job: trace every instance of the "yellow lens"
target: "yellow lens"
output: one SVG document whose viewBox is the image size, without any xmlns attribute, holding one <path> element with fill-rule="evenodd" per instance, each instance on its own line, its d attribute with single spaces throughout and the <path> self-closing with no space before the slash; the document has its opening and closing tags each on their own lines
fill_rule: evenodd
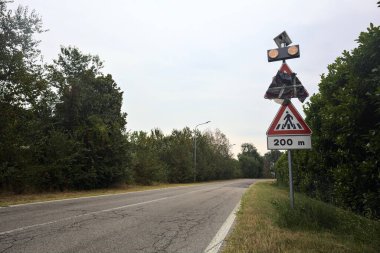
<svg viewBox="0 0 380 253">
<path fill-rule="evenodd" d="M 298 47 L 294 46 L 292 46 L 288 48 L 288 54 L 294 56 L 292 55 L 296 55 L 298 52 Z"/>
<path fill-rule="evenodd" d="M 273 49 L 268 52 L 268 56 L 273 59 L 274 58 L 278 57 L 279 53 L 278 50 L 274 49 Z"/>
</svg>

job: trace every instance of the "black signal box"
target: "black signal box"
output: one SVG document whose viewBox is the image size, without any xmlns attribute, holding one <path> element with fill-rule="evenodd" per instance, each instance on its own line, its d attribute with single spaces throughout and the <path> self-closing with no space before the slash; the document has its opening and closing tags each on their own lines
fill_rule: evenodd
<svg viewBox="0 0 380 253">
<path fill-rule="evenodd" d="M 295 58 L 299 58 L 300 56 L 300 54 L 299 45 L 294 45 L 290 46 L 273 49 L 267 50 L 268 63 L 269 62 L 290 59 Z"/>
</svg>

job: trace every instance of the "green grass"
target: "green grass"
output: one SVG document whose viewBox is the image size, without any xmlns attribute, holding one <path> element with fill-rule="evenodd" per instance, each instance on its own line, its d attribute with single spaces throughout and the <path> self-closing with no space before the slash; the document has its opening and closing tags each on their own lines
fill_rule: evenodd
<svg viewBox="0 0 380 253">
<path fill-rule="evenodd" d="M 139 191 L 159 189 L 173 187 L 186 186 L 195 185 L 195 183 L 190 183 L 188 184 L 159 184 L 146 186 L 138 185 L 126 185 L 112 188 L 104 189 L 100 189 L 84 191 L 74 191 L 56 192 L 34 193 L 17 194 L 11 193 L 0 193 L 0 207 L 12 205 L 29 203 L 45 201 L 58 200 L 72 198 L 88 197 L 95 196 L 111 194 L 116 194 Z"/>
<path fill-rule="evenodd" d="M 278 187 L 269 182 L 262 182 L 252 186 L 243 197 L 242 206 L 238 214 L 234 229 L 227 239 L 223 252 L 228 253 L 245 252 L 301 252 L 369 252 L 380 252 L 380 222 L 368 219 L 319 201 L 309 198 L 302 194 L 295 194 L 295 209 L 290 209 L 288 189 Z"/>
</svg>

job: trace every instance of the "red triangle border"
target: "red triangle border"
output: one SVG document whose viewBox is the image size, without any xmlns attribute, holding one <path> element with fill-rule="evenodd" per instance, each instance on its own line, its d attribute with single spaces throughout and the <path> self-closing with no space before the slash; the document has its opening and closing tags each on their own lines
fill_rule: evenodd
<svg viewBox="0 0 380 253">
<path fill-rule="evenodd" d="M 272 122 L 266 134 L 269 136 L 278 135 L 311 135 L 312 133 L 311 129 L 310 128 L 296 109 L 290 101 L 287 105 L 281 105 L 281 106 L 275 117 Z M 275 128 L 280 120 L 283 114 L 287 107 L 288 107 L 290 111 L 291 111 L 303 128 L 303 130 L 276 130 Z"/>
<path fill-rule="evenodd" d="M 280 67 L 279 71 L 284 73 L 285 72 L 289 75 L 291 75 L 293 73 L 289 66 L 285 63 L 284 63 L 281 65 L 281 69 Z"/>
</svg>

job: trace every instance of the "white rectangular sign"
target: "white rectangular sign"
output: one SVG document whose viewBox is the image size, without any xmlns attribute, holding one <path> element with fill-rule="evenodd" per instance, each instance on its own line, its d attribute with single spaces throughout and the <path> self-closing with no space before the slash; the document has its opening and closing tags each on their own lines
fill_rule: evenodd
<svg viewBox="0 0 380 253">
<path fill-rule="evenodd" d="M 311 136 L 309 135 L 280 135 L 278 136 L 267 136 L 267 149 L 270 150 L 280 150 L 299 149 L 311 149 Z"/>
</svg>

